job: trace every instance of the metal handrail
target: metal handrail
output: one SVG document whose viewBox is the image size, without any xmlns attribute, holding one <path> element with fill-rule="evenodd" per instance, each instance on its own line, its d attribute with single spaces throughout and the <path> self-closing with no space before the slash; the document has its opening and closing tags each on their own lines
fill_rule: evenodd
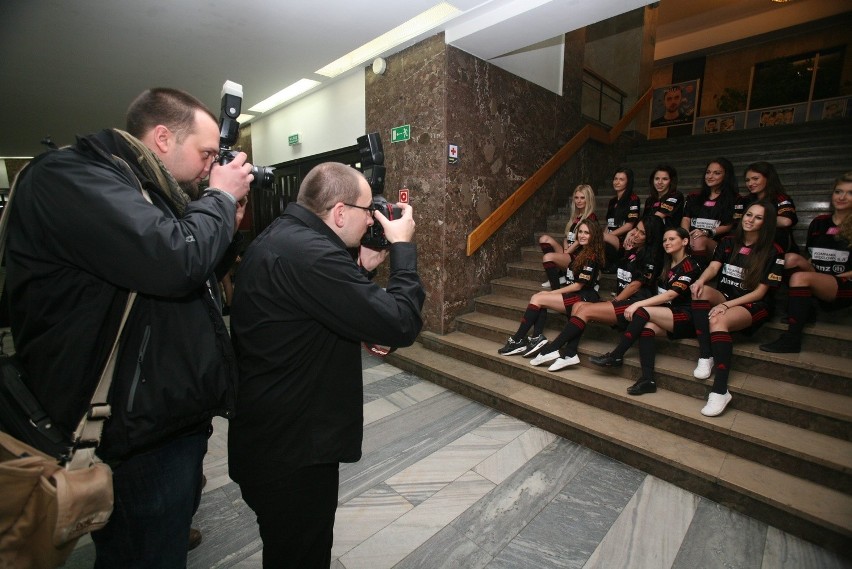
<svg viewBox="0 0 852 569">
<path fill-rule="evenodd" d="M 612 144 L 636 116 L 652 100 L 652 90 L 649 89 L 611 130 L 607 131 L 598 126 L 586 125 L 532 175 L 494 211 L 467 236 L 467 256 L 471 256 L 476 251 L 551 177 L 569 160 L 580 150 L 587 140 L 591 139 L 604 144 Z"/>
</svg>

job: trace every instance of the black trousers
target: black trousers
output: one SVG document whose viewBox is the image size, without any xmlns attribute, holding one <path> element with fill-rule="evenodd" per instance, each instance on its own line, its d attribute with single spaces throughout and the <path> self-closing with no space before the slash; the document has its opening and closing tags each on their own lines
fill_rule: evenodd
<svg viewBox="0 0 852 569">
<path fill-rule="evenodd" d="M 339 478 L 338 463 L 308 466 L 282 476 L 273 482 L 257 485 L 249 483 L 240 484 L 243 499 L 256 514 L 263 546 L 263 569 L 297 568 L 302 569 L 328 569 L 330 564 L 334 521 L 337 504 Z"/>
</svg>

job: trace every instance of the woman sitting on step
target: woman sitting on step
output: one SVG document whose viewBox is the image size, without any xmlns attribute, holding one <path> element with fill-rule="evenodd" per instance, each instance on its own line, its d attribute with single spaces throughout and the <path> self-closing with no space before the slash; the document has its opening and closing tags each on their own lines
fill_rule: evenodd
<svg viewBox="0 0 852 569">
<path fill-rule="evenodd" d="M 682 218 L 685 199 L 682 193 L 677 190 L 678 175 L 676 169 L 669 165 L 663 164 L 657 166 L 651 173 L 649 177 L 650 194 L 644 205 L 641 218 L 644 219 L 650 216 L 656 216 L 663 219 L 665 228 L 680 227 Z"/>
<path fill-rule="evenodd" d="M 707 403 L 700 411 L 704 416 L 716 416 L 722 413 L 732 398 L 728 390 L 728 380 L 733 350 L 731 332 L 738 331 L 754 332 L 771 316 L 771 292 L 781 284 L 784 266 L 783 250 L 774 242 L 776 223 L 775 208 L 769 201 L 759 201 L 749 206 L 733 235 L 722 239 L 709 265 L 691 287 L 693 319 L 699 344 L 699 359 L 693 375 L 700 380 L 709 378 L 715 366 L 715 378 Z M 706 284 L 718 276 L 716 288 L 711 288 Z"/>
<path fill-rule="evenodd" d="M 717 246 L 719 240 L 735 226 L 735 210 L 741 203 L 737 182 L 731 162 L 724 158 L 717 158 L 709 163 L 706 168 L 701 190 L 692 194 L 687 197 L 681 226 L 690 232 L 690 246 L 695 257 L 711 258 Z"/>
<path fill-rule="evenodd" d="M 798 253 L 798 247 L 793 239 L 792 228 L 797 224 L 798 220 L 795 204 L 792 199 L 787 195 L 774 166 L 766 161 L 751 163 L 746 169 L 745 176 L 745 182 L 748 192 L 744 202 L 746 206 L 756 201 L 763 200 L 769 201 L 775 208 L 777 216 L 777 223 L 775 241 L 786 252 Z"/>
<path fill-rule="evenodd" d="M 513 355 L 537 350 L 548 341 L 543 334 L 548 308 L 570 315 L 574 304 L 583 301 L 594 301 L 599 299 L 597 289 L 598 279 L 604 258 L 603 232 L 598 222 L 587 219 L 577 227 L 577 239 L 578 247 L 573 255 L 569 266 L 566 285 L 555 290 L 538 292 L 531 297 L 516 333 L 508 339 L 506 345 L 497 351 L 502 355 Z M 534 338 L 528 338 L 526 334 L 533 328 Z"/>
<path fill-rule="evenodd" d="M 614 350 L 601 356 L 590 357 L 591 363 L 604 367 L 620 367 L 626 351 L 638 340 L 642 375 L 626 392 L 633 396 L 657 391 L 654 377 L 655 361 L 655 337 L 665 331 L 670 339 L 695 338 L 695 329 L 692 318 L 690 285 L 701 275 L 701 267 L 688 255 L 689 232 L 681 227 L 667 229 L 663 237 L 664 261 L 660 277 L 657 282 L 658 294 L 649 298 L 635 302 L 624 310 L 623 316 L 629 323 L 619 343 Z"/>
<path fill-rule="evenodd" d="M 542 283 L 542 287 L 555 290 L 566 283 L 565 273 L 570 263 L 572 254 L 576 252 L 578 246 L 576 242 L 576 231 L 579 223 L 586 219 L 597 221 L 595 211 L 595 195 L 591 186 L 586 184 L 580 184 L 574 190 L 570 206 L 570 214 L 565 229 L 565 237 L 561 244 L 548 234 L 542 235 L 539 240 L 539 245 L 543 254 L 542 263 L 548 280 Z"/>
<path fill-rule="evenodd" d="M 617 271 L 617 295 L 612 302 L 584 302 L 576 305 L 566 325 L 554 341 L 540 346 L 531 364 L 535 366 L 550 362 L 549 371 L 557 371 L 580 362 L 576 350 L 588 322 L 599 322 L 611 325 L 619 324 L 625 327 L 628 322 L 623 317 L 624 310 L 635 302 L 653 296 L 656 291 L 655 281 L 660 272 L 662 261 L 662 247 L 663 223 L 660 218 L 653 216 L 638 223 L 628 240 L 632 240 L 636 248 L 625 255 L 619 263 Z M 532 349 L 527 355 L 534 355 Z"/>
<path fill-rule="evenodd" d="M 807 240 L 807 249 L 810 256 L 810 262 L 798 255 L 787 253 L 788 262 L 793 255 L 801 260 L 792 264 L 804 269 L 792 274 L 789 281 L 788 298 L 788 330 L 775 341 L 759 346 L 762 351 L 778 353 L 800 353 L 803 328 L 813 313 L 813 296 L 817 298 L 822 309 L 830 311 L 852 306 L 852 208 L 852 171 L 844 174 L 836 180 L 831 198 L 833 212 L 815 217 L 809 226 Z"/>
<path fill-rule="evenodd" d="M 606 215 L 606 229 L 604 235 L 606 246 L 606 272 L 613 272 L 615 264 L 623 251 L 623 244 L 627 236 L 635 227 L 639 220 L 641 202 L 634 190 L 634 173 L 630 168 L 622 167 L 616 170 L 613 176 L 612 184 L 615 194 L 608 203 Z"/>
</svg>

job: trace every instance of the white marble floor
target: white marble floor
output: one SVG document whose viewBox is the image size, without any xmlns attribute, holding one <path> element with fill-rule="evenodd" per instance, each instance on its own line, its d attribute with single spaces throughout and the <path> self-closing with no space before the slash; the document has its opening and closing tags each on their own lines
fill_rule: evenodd
<svg viewBox="0 0 852 569">
<path fill-rule="evenodd" d="M 794 569 L 852 567 L 852 562 L 814 545 L 547 432 L 497 412 L 398 369 L 367 353 L 363 354 L 365 435 L 361 462 L 341 465 L 339 498 L 331 569 L 442 568 L 534 569 L 539 568 L 715 568 Z M 189 568 L 260 568 L 262 551 L 253 514 L 241 499 L 238 487 L 228 478 L 226 449 L 227 421 L 217 420 L 204 468 L 208 481 L 194 525 L 202 530 L 205 541 L 189 555 Z M 91 543 L 81 542 L 67 567 L 91 567 L 93 554 Z"/>
</svg>

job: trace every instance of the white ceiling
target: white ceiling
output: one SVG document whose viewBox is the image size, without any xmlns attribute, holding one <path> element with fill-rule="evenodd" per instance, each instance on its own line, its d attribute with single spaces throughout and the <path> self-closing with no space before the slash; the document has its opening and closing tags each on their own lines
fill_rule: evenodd
<svg viewBox="0 0 852 569">
<path fill-rule="evenodd" d="M 49 134 L 57 144 L 73 143 L 74 135 L 123 124 L 127 104 L 140 92 L 150 86 L 176 86 L 197 95 L 217 113 L 222 82 L 228 79 L 244 85 L 243 111 L 300 78 L 328 81 L 314 71 L 435 5 L 438 0 L 242 0 L 237 2 L 218 0 L 1 0 L 0 5 L 0 99 L 4 115 L 0 123 L 0 157 L 31 156 L 44 149 L 38 142 Z M 649 3 L 649 0 L 448 0 L 464 14 L 408 43 L 412 44 L 443 30 L 449 43 L 483 59 L 492 59 Z M 769 0 L 664 0 L 663 8 L 671 3 L 673 17 L 664 21 L 661 9 L 659 40 L 666 25 L 696 17 L 694 10 L 762 6 Z"/>
</svg>

